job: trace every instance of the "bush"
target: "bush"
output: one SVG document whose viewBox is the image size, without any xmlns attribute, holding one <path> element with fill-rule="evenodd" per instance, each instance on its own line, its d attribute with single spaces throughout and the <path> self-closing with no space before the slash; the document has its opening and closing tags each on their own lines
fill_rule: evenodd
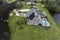
<svg viewBox="0 0 60 40">
<path fill-rule="evenodd" d="M 22 29 L 23 29 L 23 25 L 20 25 L 19 28 Z"/>
<path fill-rule="evenodd" d="M 19 25 L 26 24 L 26 22 L 27 22 L 25 18 L 21 18 L 21 20 L 20 18 L 18 22 L 17 20 L 17 24 Z"/>
<path fill-rule="evenodd" d="M 58 9 L 57 7 L 56 11 L 60 13 L 60 8 Z"/>
</svg>

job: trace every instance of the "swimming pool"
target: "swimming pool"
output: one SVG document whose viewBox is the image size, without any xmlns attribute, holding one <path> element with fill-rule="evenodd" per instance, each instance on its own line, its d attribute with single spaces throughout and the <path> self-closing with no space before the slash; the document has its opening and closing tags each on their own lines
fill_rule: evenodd
<svg viewBox="0 0 60 40">
<path fill-rule="evenodd" d="M 41 19 L 44 20 L 42 22 L 42 26 L 50 26 L 50 25 L 47 19 L 45 18 Z"/>
</svg>

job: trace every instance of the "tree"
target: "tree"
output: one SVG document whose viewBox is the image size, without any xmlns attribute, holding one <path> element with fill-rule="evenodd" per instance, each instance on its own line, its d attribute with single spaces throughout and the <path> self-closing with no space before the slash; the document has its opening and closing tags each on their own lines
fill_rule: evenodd
<svg viewBox="0 0 60 40">
<path fill-rule="evenodd" d="M 42 0 L 44 5 L 45 5 L 45 7 L 56 12 L 60 12 L 59 4 L 59 0 L 44 0 L 46 1 Z"/>
</svg>

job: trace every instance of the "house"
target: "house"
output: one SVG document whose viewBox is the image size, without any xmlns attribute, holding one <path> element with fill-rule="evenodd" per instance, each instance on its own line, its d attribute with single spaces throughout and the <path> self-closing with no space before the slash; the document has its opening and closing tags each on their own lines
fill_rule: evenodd
<svg viewBox="0 0 60 40">
<path fill-rule="evenodd" d="M 41 24 L 41 20 L 42 22 L 41 17 L 38 13 L 37 15 L 38 12 L 36 11 L 40 11 L 36 8 L 34 7 L 32 8 L 31 8 L 29 12 L 28 11 L 26 17 L 27 15 L 27 24 L 30 25 L 37 25 Z"/>
<path fill-rule="evenodd" d="M 50 25 L 46 17 L 46 14 L 44 12 L 40 12 L 39 9 L 34 6 L 35 7 L 31 7 L 29 12 L 27 12 L 26 16 L 27 20 L 27 24 L 30 25 L 39 25 L 46 26 L 50 26 Z"/>
</svg>

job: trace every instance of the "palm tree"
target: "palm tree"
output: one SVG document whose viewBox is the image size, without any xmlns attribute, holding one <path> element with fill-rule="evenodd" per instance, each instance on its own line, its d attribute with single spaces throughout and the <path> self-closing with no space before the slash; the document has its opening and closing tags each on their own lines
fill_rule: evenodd
<svg viewBox="0 0 60 40">
<path fill-rule="evenodd" d="M 24 5 L 25 4 L 21 1 L 19 1 L 17 2 L 15 7 L 17 8 L 15 9 L 21 9 Z"/>
</svg>

